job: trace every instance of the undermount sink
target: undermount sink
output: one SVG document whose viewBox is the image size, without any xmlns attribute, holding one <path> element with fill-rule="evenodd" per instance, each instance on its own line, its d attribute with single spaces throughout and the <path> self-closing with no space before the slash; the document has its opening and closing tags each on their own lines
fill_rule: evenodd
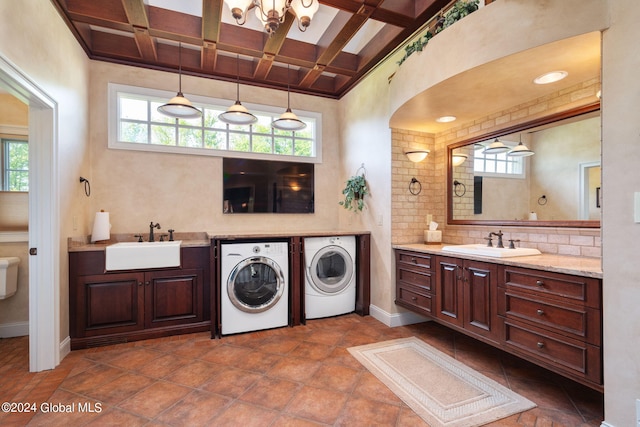
<svg viewBox="0 0 640 427">
<path fill-rule="evenodd" d="M 510 257 L 537 255 L 542 254 L 539 250 L 531 248 L 506 248 L 490 247 L 485 244 L 469 244 L 465 245 L 459 245 L 443 246 L 442 251 L 451 252 L 461 254 L 495 257 L 499 257 L 503 258 Z"/>
<path fill-rule="evenodd" d="M 110 245 L 106 247 L 105 267 L 107 271 L 155 268 L 174 267 L 180 266 L 180 249 L 181 241 L 146 242 L 123 242 Z"/>
</svg>

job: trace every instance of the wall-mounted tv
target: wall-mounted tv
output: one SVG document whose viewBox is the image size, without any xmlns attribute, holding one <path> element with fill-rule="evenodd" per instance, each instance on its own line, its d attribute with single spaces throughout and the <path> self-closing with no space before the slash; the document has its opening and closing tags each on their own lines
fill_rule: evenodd
<svg viewBox="0 0 640 427">
<path fill-rule="evenodd" d="M 223 158 L 223 213 L 314 213 L 314 163 L 228 158 Z"/>
</svg>

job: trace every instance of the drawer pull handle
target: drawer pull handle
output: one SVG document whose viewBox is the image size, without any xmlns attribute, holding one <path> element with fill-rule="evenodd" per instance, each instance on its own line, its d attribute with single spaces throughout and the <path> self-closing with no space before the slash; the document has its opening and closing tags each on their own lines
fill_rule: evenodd
<svg viewBox="0 0 640 427">
<path fill-rule="evenodd" d="M 543 310 L 541 309 L 539 309 L 535 312 L 540 316 L 541 316 L 545 314 Z"/>
<path fill-rule="evenodd" d="M 536 284 L 538 287 L 542 287 L 544 286 L 544 282 L 540 280 L 538 280 L 537 279 Z"/>
<path fill-rule="evenodd" d="M 411 297 L 412 302 L 413 301 L 417 301 L 418 298 L 414 296 L 415 297 Z"/>
<path fill-rule="evenodd" d="M 417 259 L 414 257 L 412 257 L 411 260 L 414 264 L 417 264 Z"/>
<path fill-rule="evenodd" d="M 142 286 L 144 284 L 141 282 L 142 281 L 138 282 L 138 286 Z"/>
<path fill-rule="evenodd" d="M 544 342 L 537 342 L 537 347 L 541 349 L 545 346 Z"/>
</svg>

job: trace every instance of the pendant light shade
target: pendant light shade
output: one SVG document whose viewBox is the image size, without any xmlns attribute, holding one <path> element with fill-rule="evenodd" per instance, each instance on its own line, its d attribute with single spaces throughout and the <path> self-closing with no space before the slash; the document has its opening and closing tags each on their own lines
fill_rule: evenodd
<svg viewBox="0 0 640 427">
<path fill-rule="evenodd" d="M 483 154 L 498 154 L 503 153 L 509 151 L 509 147 L 504 144 L 496 138 L 490 145 L 483 150 Z"/>
<path fill-rule="evenodd" d="M 519 144 L 510 150 L 507 154 L 508 156 L 521 157 L 532 156 L 530 155 L 536 154 L 535 153 L 522 143 L 522 138 L 520 134 L 520 140 Z"/>
<path fill-rule="evenodd" d="M 167 116 L 174 118 L 181 118 L 186 119 L 199 118 L 202 116 L 202 112 L 198 109 L 194 107 L 188 99 L 184 97 L 181 88 L 181 43 L 179 43 L 179 89 L 177 95 L 166 103 L 157 108 L 157 111 Z"/>
<path fill-rule="evenodd" d="M 226 123 L 236 125 L 249 125 L 257 122 L 258 121 L 257 117 L 250 113 L 241 103 L 239 99 L 239 55 L 237 55 L 237 93 L 236 102 L 223 113 L 218 116 L 220 120 Z"/>
<path fill-rule="evenodd" d="M 277 119 L 272 122 L 272 127 L 280 130 L 289 131 L 298 131 L 306 128 L 306 124 L 297 117 L 295 113 L 293 113 L 290 107 L 290 93 L 289 70 L 291 66 L 287 65 L 287 108 L 285 112 Z"/>
</svg>

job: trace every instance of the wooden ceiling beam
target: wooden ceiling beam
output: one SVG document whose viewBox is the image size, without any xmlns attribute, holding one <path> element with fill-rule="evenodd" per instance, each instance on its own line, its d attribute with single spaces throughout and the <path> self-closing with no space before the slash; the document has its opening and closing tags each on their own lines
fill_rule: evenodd
<svg viewBox="0 0 640 427">
<path fill-rule="evenodd" d="M 142 59 L 150 61 L 157 61 L 157 55 L 155 41 L 151 36 L 149 32 L 149 21 L 147 15 L 145 6 L 142 0 L 122 0 L 122 5 L 125 11 L 128 20 L 132 28 L 138 50 Z"/>
<path fill-rule="evenodd" d="M 203 0 L 202 21 L 202 35 L 203 45 L 201 53 L 201 66 L 204 71 L 215 71 L 217 60 L 217 45 L 220 35 L 222 10 L 223 4 L 222 0 Z"/>
<path fill-rule="evenodd" d="M 285 21 L 279 25 L 278 29 L 267 39 L 263 49 L 263 55 L 260 59 L 254 73 L 254 78 L 265 81 L 273 65 L 273 61 L 282 48 L 286 40 L 286 36 L 295 20 L 295 17 L 293 13 L 287 12 L 285 16 Z"/>
</svg>

